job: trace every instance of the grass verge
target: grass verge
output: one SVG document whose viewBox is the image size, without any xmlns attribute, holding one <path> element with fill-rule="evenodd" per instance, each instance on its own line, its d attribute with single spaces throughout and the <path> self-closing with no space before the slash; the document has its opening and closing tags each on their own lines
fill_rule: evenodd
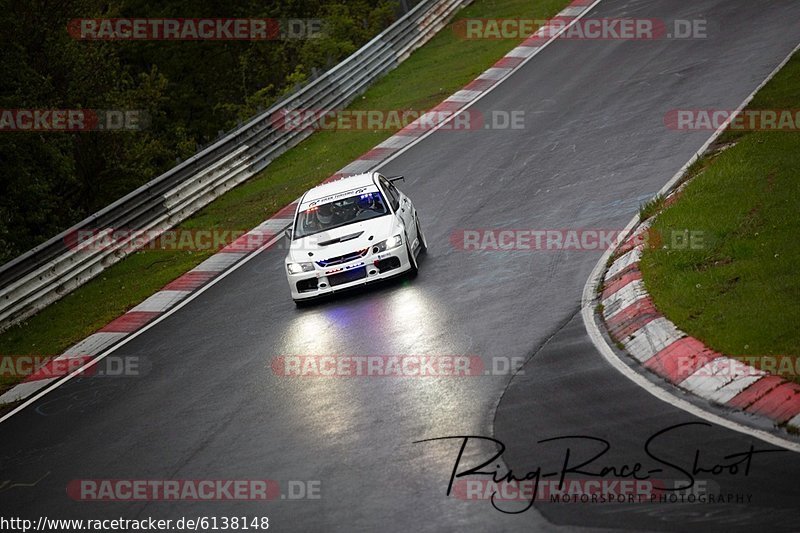
<svg viewBox="0 0 800 533">
<path fill-rule="evenodd" d="M 205 259 L 213 253 L 150 249 L 135 253 L 104 271 L 101 275 L 24 322 L 0 334 L 0 355 L 55 355 L 97 330 Z M 277 159 L 259 175 L 222 196 L 180 225 L 178 229 L 195 230 L 221 229 L 246 230 L 254 227 L 302 194 L 308 188 L 317 184 L 395 132 L 391 131 L 320 131 Z M 463 40 L 456 35 L 451 24 L 392 72 L 380 80 L 351 105 L 351 109 L 401 110 L 425 110 L 434 106 L 473 79 L 518 44 L 520 40 Z M 457 14 L 454 20 L 466 18 L 550 18 L 568 4 L 569 0 L 478 0 Z M 17 381 L 17 377 L 0 377 L 0 392 Z"/>
<path fill-rule="evenodd" d="M 754 357 L 760 357 L 758 365 L 775 371 L 799 383 L 797 358 L 800 354 L 800 269 L 800 244 L 797 239 L 800 222 L 800 131 L 741 132 L 728 130 L 716 145 L 729 148 L 703 157 L 692 169 L 693 179 L 689 182 L 678 200 L 658 215 L 652 229 L 661 238 L 661 246 L 645 250 L 640 264 L 644 281 L 657 307 L 680 328 L 720 352 L 752 362 Z M 779 74 L 758 93 L 748 109 L 800 109 L 800 55 L 795 55 Z M 768 356 L 791 356 L 775 364 L 777 359 Z"/>
<path fill-rule="evenodd" d="M 665 197 L 660 194 L 648 201 L 640 207 L 639 212 L 639 220 L 644 221 L 656 214 L 664 207 L 665 203 Z"/>
</svg>

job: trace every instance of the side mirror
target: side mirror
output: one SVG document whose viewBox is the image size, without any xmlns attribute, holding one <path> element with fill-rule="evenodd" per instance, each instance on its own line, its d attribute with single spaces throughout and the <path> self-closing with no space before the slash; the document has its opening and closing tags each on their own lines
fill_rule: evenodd
<svg viewBox="0 0 800 533">
<path fill-rule="evenodd" d="M 400 181 L 400 180 L 404 181 L 405 179 L 403 175 L 398 175 L 396 176 L 389 177 L 386 179 L 390 182 Z"/>
<path fill-rule="evenodd" d="M 284 235 L 287 239 L 291 241 L 292 239 L 292 226 L 290 226 L 286 228 L 284 232 Z"/>
</svg>

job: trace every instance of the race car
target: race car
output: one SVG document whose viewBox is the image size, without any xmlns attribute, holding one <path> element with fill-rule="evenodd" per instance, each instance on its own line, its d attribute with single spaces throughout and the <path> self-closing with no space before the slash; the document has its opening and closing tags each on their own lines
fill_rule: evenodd
<svg viewBox="0 0 800 533">
<path fill-rule="evenodd" d="M 338 291 L 406 273 L 416 274 L 418 268 L 417 255 L 426 251 L 427 245 L 417 213 L 411 201 L 394 184 L 404 176 L 385 177 L 376 171 L 344 178 L 312 188 L 303 195 L 298 204 L 292 226 L 285 231 L 290 244 L 285 261 L 286 273 L 293 300 L 299 305 L 309 300 Z"/>
</svg>

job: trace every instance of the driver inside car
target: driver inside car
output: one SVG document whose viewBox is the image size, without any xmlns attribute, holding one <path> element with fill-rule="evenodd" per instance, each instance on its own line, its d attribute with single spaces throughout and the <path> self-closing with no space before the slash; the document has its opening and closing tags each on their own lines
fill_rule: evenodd
<svg viewBox="0 0 800 533">
<path fill-rule="evenodd" d="M 358 212 L 357 216 L 368 211 L 378 213 L 383 213 L 385 210 L 378 196 L 370 193 L 361 196 L 357 201 Z"/>
</svg>

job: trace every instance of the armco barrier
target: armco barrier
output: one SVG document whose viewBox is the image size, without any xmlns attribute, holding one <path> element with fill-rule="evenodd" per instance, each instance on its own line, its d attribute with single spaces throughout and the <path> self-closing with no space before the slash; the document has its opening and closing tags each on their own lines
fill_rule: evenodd
<svg viewBox="0 0 800 533">
<path fill-rule="evenodd" d="M 0 331 L 29 316 L 75 289 L 130 253 L 127 239 L 121 239 L 110 246 L 69 247 L 70 237 L 85 229 L 97 231 L 97 238 L 102 238 L 103 229 L 123 228 L 133 230 L 148 230 L 150 235 L 174 226 L 228 190 L 256 174 L 278 156 L 311 134 L 313 130 L 275 127 L 274 118 L 280 110 L 305 109 L 342 109 L 377 79 L 394 68 L 446 24 L 455 12 L 473 0 L 423 0 L 409 12 L 345 60 L 294 94 L 284 99 L 246 124 L 180 164 L 60 234 L 0 267 Z"/>
</svg>

